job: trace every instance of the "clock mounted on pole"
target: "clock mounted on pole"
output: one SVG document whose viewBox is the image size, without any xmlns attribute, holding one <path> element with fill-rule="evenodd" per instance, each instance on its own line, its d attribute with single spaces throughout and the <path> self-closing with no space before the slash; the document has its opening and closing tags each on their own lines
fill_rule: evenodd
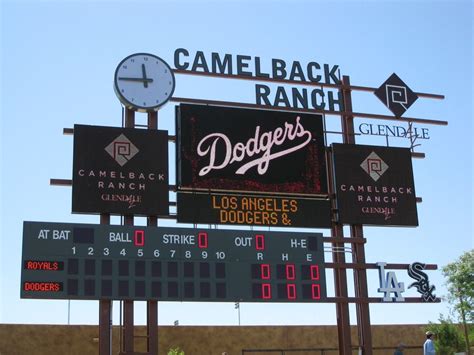
<svg viewBox="0 0 474 355">
<path fill-rule="evenodd" d="M 146 53 L 137 53 L 124 58 L 119 64 L 116 69 L 114 79 L 114 87 L 116 95 L 125 107 L 142 112 L 148 112 L 157 111 L 162 106 L 171 98 L 175 88 L 175 80 L 173 71 L 167 63 L 157 56 Z"/>
</svg>

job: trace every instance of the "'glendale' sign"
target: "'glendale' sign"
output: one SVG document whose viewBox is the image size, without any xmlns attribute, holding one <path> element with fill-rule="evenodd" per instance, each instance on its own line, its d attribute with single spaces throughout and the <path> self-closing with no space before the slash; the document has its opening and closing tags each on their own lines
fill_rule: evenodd
<svg viewBox="0 0 474 355">
<path fill-rule="evenodd" d="M 285 194 L 295 194 L 320 195 L 327 194 L 326 167 L 322 121 L 321 115 L 287 113 L 283 112 L 181 104 L 177 109 L 177 134 L 178 188 L 183 189 L 225 191 L 249 191 Z"/>
</svg>

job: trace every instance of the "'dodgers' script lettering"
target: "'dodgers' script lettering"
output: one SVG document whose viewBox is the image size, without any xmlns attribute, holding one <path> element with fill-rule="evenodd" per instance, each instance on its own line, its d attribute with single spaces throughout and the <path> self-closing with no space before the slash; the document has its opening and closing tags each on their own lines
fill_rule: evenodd
<svg viewBox="0 0 474 355">
<path fill-rule="evenodd" d="M 268 169 L 271 160 L 290 154 L 306 146 L 311 140 L 312 136 L 310 132 L 306 130 L 300 122 L 300 117 L 296 116 L 296 124 L 285 122 L 284 128 L 279 127 L 272 131 L 260 133 L 260 126 L 256 127 L 255 133 L 254 137 L 249 139 L 246 143 L 239 142 L 234 145 L 226 135 L 221 133 L 213 133 L 206 136 L 200 141 L 197 147 L 198 155 L 204 157 L 209 155 L 209 164 L 199 171 L 199 176 L 203 176 L 214 170 L 222 169 L 235 162 L 240 162 L 246 158 L 262 153 L 264 154 L 244 164 L 237 169 L 235 173 L 238 175 L 243 175 L 252 167 L 257 166 L 258 173 L 261 175 L 265 174 Z M 296 138 L 303 138 L 304 140 L 294 146 L 278 152 L 272 152 L 273 146 L 280 146 L 286 142 L 296 140 Z M 225 151 L 225 156 L 222 162 L 216 162 L 216 154 L 219 144 Z"/>
</svg>

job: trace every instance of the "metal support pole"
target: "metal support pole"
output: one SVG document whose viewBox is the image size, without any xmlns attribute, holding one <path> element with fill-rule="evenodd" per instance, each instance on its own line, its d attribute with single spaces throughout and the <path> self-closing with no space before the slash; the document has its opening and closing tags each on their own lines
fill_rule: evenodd
<svg viewBox="0 0 474 355">
<path fill-rule="evenodd" d="M 347 302 L 342 302 L 338 301 L 336 305 L 337 324 L 338 334 L 339 354 L 344 355 L 352 355 L 351 344 L 352 346 L 350 328 L 349 307 Z M 336 298 L 347 298 L 348 296 L 347 277 L 346 268 L 335 268 L 334 272 L 335 294 Z M 328 187 L 329 193 L 332 198 L 332 207 L 335 208 L 335 201 L 334 196 L 335 192 L 332 165 L 333 166 L 331 153 L 327 153 L 328 171 L 328 178 L 329 182 Z M 345 257 L 344 253 L 339 251 L 344 250 L 344 243 L 334 242 L 333 245 L 333 262 L 336 264 L 345 264 Z M 343 227 L 335 222 L 333 220 L 331 230 L 331 237 L 343 237 Z"/>
<path fill-rule="evenodd" d="M 147 350 L 149 354 L 157 354 L 158 352 L 158 301 L 147 301 Z"/>
<path fill-rule="evenodd" d="M 356 309 L 358 328 L 358 336 L 359 344 L 362 350 L 362 355 L 372 355 L 372 344 L 369 303 L 356 303 Z M 355 296 L 358 298 L 368 298 L 367 274 L 365 269 L 358 269 L 354 269 Z M 345 114 L 342 118 L 342 127 L 344 143 L 355 144 L 354 116 Z M 350 80 L 349 76 L 343 76 L 342 82 L 343 86 L 342 92 L 345 112 L 353 112 L 350 85 Z M 366 264 L 364 243 L 352 243 L 353 252 L 352 257 L 354 263 L 361 263 Z M 350 233 L 352 238 L 363 238 L 363 229 L 362 225 L 351 225 Z"/>
<path fill-rule="evenodd" d="M 122 350 L 127 354 L 132 354 L 134 351 L 134 305 L 133 301 L 129 300 L 125 300 L 123 303 L 123 322 L 124 326 L 123 333 L 123 339 Z M 126 108 L 125 111 L 125 118 L 124 122 L 126 128 L 134 128 L 135 124 L 135 113 L 133 110 Z M 124 225 L 134 225 L 134 219 L 133 215 L 125 215 L 124 218 Z"/>
<path fill-rule="evenodd" d="M 122 348 L 125 354 L 133 354 L 134 350 L 134 302 L 130 300 L 124 300 L 123 303 L 123 318 L 124 316 L 123 324 L 124 324 L 123 344 Z M 124 225 L 133 225 L 133 216 L 124 216 Z"/>
<path fill-rule="evenodd" d="M 362 355 L 372 355 L 372 341 L 370 319 L 369 303 L 356 303 L 356 309 L 358 328 L 359 343 L 362 349 Z M 354 269 L 355 297 L 364 299 L 368 297 L 368 287 L 366 269 Z M 366 264 L 364 244 L 358 243 L 352 244 L 353 252 L 353 262 Z M 361 225 L 351 225 L 351 237 L 356 238 L 363 238 L 363 230 Z"/>
<path fill-rule="evenodd" d="M 125 354 L 133 354 L 134 350 L 134 306 L 133 301 L 129 300 L 124 300 L 124 325 L 123 346 L 123 350 Z"/>
<path fill-rule="evenodd" d="M 147 303 L 147 351 L 151 354 L 158 354 L 158 302 L 149 300 Z M 158 129 L 158 114 L 155 110 L 154 112 L 148 112 L 148 129 Z M 149 216 L 147 219 L 147 226 L 158 226 L 158 220 L 157 216 Z"/>
<path fill-rule="evenodd" d="M 110 355 L 112 352 L 112 314 L 111 310 L 112 306 L 112 301 L 100 299 L 99 302 L 99 355 Z M 100 224 L 110 224 L 110 214 L 100 214 Z"/>
</svg>

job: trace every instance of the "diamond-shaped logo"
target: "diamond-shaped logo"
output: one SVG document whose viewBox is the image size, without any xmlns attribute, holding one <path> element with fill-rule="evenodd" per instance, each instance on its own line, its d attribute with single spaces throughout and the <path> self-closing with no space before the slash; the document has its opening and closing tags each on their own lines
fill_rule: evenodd
<svg viewBox="0 0 474 355">
<path fill-rule="evenodd" d="M 135 145 L 123 134 L 121 134 L 108 145 L 105 150 L 120 166 L 123 166 L 139 152 Z"/>
<path fill-rule="evenodd" d="M 375 181 L 377 181 L 388 169 L 388 165 L 374 152 L 372 152 L 360 165 L 365 172 L 370 175 L 371 178 Z"/>
<path fill-rule="evenodd" d="M 394 114 L 397 117 L 401 117 L 410 106 L 416 101 L 418 97 L 394 72 L 374 93 Z"/>
</svg>

